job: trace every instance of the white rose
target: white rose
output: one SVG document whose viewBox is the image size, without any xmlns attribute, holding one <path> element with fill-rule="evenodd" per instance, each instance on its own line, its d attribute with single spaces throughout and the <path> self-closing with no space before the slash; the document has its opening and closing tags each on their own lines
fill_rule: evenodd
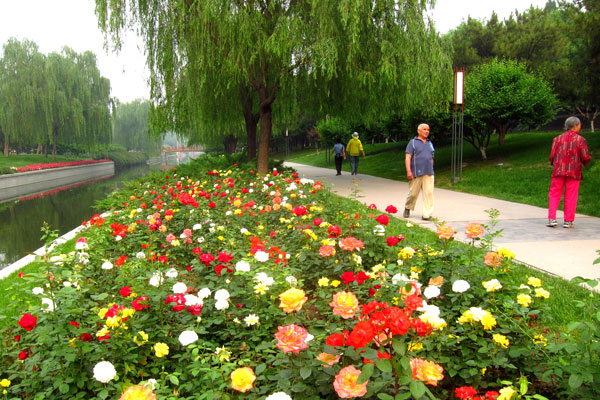
<svg viewBox="0 0 600 400">
<path fill-rule="evenodd" d="M 187 286 L 185 283 L 179 282 L 177 283 L 175 283 L 172 288 L 174 294 L 181 294 L 186 292 L 187 290 Z"/>
<path fill-rule="evenodd" d="M 226 300 L 220 301 L 220 300 L 215 303 L 215 308 L 218 310 L 224 310 L 229 308 L 229 302 Z"/>
<path fill-rule="evenodd" d="M 194 226 L 193 224 L 192 230 L 198 230 L 202 229 L 202 225 L 200 224 L 195 224 Z"/>
<path fill-rule="evenodd" d="M 458 280 L 454 282 L 452 286 L 452 290 L 457 293 L 462 293 L 467 291 L 470 287 L 470 285 L 467 281 L 463 280 Z"/>
<path fill-rule="evenodd" d="M 220 301 L 227 301 L 230 297 L 230 296 L 229 292 L 225 289 L 220 289 L 216 291 L 214 296 L 215 300 Z"/>
<path fill-rule="evenodd" d="M 373 234 L 377 236 L 384 236 L 385 234 L 385 227 L 382 225 L 376 225 L 373 230 Z"/>
<path fill-rule="evenodd" d="M 256 260 L 260 262 L 264 262 L 268 261 L 269 257 L 268 253 L 261 251 L 257 251 L 254 256 Z"/>
<path fill-rule="evenodd" d="M 176 269 L 174 268 L 170 268 L 165 274 L 167 277 L 172 278 L 176 278 L 178 275 L 178 273 Z"/>
<path fill-rule="evenodd" d="M 195 342 L 198 340 L 198 335 L 193 331 L 183 331 L 179 336 L 178 340 L 182 344 L 180 345 L 186 346 Z"/>
<path fill-rule="evenodd" d="M 292 398 L 284 392 L 277 392 L 268 396 L 265 400 L 292 400 Z"/>
<path fill-rule="evenodd" d="M 194 295 L 190 294 L 185 294 L 184 297 L 186 301 L 185 304 L 188 306 L 199 305 L 203 305 L 203 300 L 198 297 Z"/>
<path fill-rule="evenodd" d="M 55 308 L 55 305 L 51 299 L 47 298 L 42 298 L 41 301 L 42 305 L 46 305 L 48 307 L 42 308 L 43 313 L 44 312 L 53 312 Z"/>
<path fill-rule="evenodd" d="M 250 264 L 247 262 L 243 260 L 242 261 L 238 261 L 235 266 L 236 271 L 241 272 L 249 272 L 250 270 Z"/>
<path fill-rule="evenodd" d="M 164 278 L 163 278 L 161 273 L 156 271 L 150 279 L 149 284 L 155 287 L 159 287 L 163 282 Z"/>
<path fill-rule="evenodd" d="M 424 296 L 429 299 L 434 298 L 439 296 L 441 292 L 439 288 L 435 286 L 428 286 L 423 292 Z"/>
<path fill-rule="evenodd" d="M 107 261 L 106 261 L 102 264 L 101 269 L 106 270 L 111 270 L 113 268 L 113 264 L 111 262 Z"/>
<path fill-rule="evenodd" d="M 292 286 L 297 284 L 297 279 L 293 276 L 288 276 L 287 278 L 286 276 L 286 280 L 291 286 L 292 284 Z"/>
<path fill-rule="evenodd" d="M 43 294 L 44 291 L 43 288 L 39 287 L 35 287 L 32 289 L 32 293 L 35 295 L 38 295 Z"/>
<path fill-rule="evenodd" d="M 397 285 L 402 282 L 405 283 L 411 280 L 404 274 L 397 273 L 399 274 L 395 274 L 392 278 L 392 283 L 395 285 Z"/>
<path fill-rule="evenodd" d="M 145 253 L 140 251 L 141 252 L 136 253 L 136 258 L 139 259 L 145 259 Z"/>
<path fill-rule="evenodd" d="M 114 367 L 111 362 L 105 361 L 101 361 L 94 366 L 93 371 L 93 375 L 96 380 L 103 383 L 107 383 L 113 379 L 116 375 L 116 371 Z"/>
<path fill-rule="evenodd" d="M 201 299 L 204 299 L 209 297 L 211 294 L 211 290 L 205 287 L 206 288 L 202 288 L 198 293 L 198 297 Z"/>
</svg>

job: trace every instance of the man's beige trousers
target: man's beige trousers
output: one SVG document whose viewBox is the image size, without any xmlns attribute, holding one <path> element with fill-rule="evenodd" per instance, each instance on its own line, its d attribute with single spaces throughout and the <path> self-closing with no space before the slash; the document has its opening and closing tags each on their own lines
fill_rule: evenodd
<svg viewBox="0 0 600 400">
<path fill-rule="evenodd" d="M 427 218 L 431 217 L 433 212 L 434 204 L 433 190 L 434 188 L 434 175 L 422 175 L 409 182 L 409 192 L 406 200 L 405 209 L 414 210 L 417 199 L 421 190 L 423 191 L 423 208 L 422 217 Z"/>
</svg>

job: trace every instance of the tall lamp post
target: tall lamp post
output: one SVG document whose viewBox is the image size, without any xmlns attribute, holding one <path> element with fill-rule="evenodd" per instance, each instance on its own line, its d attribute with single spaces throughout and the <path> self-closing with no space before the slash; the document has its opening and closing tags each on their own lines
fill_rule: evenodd
<svg viewBox="0 0 600 400">
<path fill-rule="evenodd" d="M 461 179 L 462 175 L 463 141 L 464 104 L 464 68 L 459 69 L 455 67 L 454 72 L 453 121 L 452 128 L 452 148 L 451 171 L 451 184 Z"/>
</svg>

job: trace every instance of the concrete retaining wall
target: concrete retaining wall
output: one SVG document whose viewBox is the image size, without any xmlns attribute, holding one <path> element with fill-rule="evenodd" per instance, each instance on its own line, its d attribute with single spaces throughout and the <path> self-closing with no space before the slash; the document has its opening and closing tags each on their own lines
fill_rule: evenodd
<svg viewBox="0 0 600 400">
<path fill-rule="evenodd" d="M 114 161 L 82 165 L 78 166 L 64 167 L 6 175 L 0 175 L 0 202 L 17 199 L 26 196 L 78 183 L 100 178 L 113 176 L 115 172 Z"/>
</svg>

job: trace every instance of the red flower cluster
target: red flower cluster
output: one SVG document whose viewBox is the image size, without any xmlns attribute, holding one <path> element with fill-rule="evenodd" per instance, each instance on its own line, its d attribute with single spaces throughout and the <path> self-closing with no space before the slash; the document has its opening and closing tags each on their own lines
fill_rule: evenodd
<svg viewBox="0 0 600 400">
<path fill-rule="evenodd" d="M 383 213 L 376 218 L 376 221 L 383 225 L 387 226 L 389 222 L 389 217 Z"/>
<path fill-rule="evenodd" d="M 39 170 L 56 168 L 83 165 L 92 164 L 112 161 L 108 159 L 103 159 L 101 160 L 87 160 L 68 162 L 55 163 L 51 163 L 45 164 L 46 163 L 31 164 L 24 167 L 18 167 L 17 170 L 19 172 L 26 172 Z"/>
<path fill-rule="evenodd" d="M 336 238 L 341 235 L 341 230 L 338 226 L 334 225 L 332 225 L 328 228 L 329 238 Z"/>
<path fill-rule="evenodd" d="M 398 212 L 398 210 L 395 206 L 391 205 L 390 205 L 386 207 L 385 211 L 391 214 L 394 214 Z"/>
<path fill-rule="evenodd" d="M 482 396 L 477 396 L 477 390 L 470 386 L 462 386 L 464 387 L 459 387 L 455 389 L 455 394 L 458 399 L 465 400 L 495 400 L 500 394 L 495 391 L 488 391 Z"/>
<path fill-rule="evenodd" d="M 197 208 L 198 204 L 196 200 L 188 193 L 187 192 L 183 192 L 178 195 L 178 198 L 179 202 L 183 205 L 191 205 L 195 208 Z"/>
<path fill-rule="evenodd" d="M 296 216 L 300 216 L 308 214 L 306 207 L 302 206 L 297 206 L 292 209 L 292 213 L 296 215 Z"/>
<path fill-rule="evenodd" d="M 358 285 L 360 285 L 370 278 L 369 277 L 364 271 L 359 272 L 356 276 L 353 272 L 350 271 L 346 271 L 348 272 L 344 272 L 341 276 L 341 280 L 342 280 L 344 284 L 349 284 L 355 281 L 356 281 Z"/>
</svg>

